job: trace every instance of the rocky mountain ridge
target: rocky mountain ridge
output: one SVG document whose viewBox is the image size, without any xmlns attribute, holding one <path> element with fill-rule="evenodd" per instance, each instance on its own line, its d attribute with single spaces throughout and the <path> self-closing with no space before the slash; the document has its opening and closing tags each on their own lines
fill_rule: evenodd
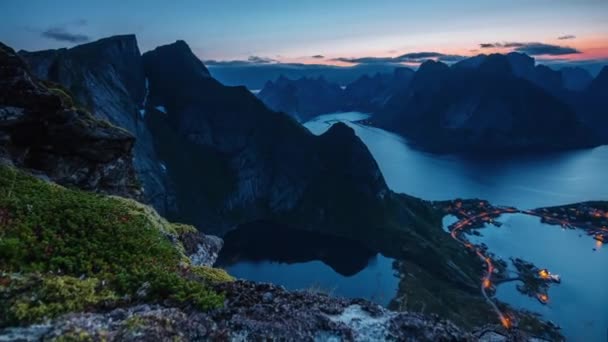
<svg viewBox="0 0 608 342">
<path fill-rule="evenodd" d="M 6 163 L 31 170 L 62 185 L 79 187 L 84 189 L 135 198 L 141 197 L 141 190 L 134 171 L 131 151 L 136 140 L 130 133 L 105 121 L 94 118 L 88 111 L 76 107 L 71 96 L 59 85 L 41 82 L 31 75 L 26 65 L 16 53 L 8 47 L 0 44 L 0 154 Z"/>
<path fill-rule="evenodd" d="M 97 117 L 127 130 L 136 138 L 134 149 L 134 165 L 140 181 L 144 190 L 143 195 L 146 202 L 151 203 L 160 212 L 164 214 L 176 210 L 174 192 L 170 183 L 160 164 L 152 143 L 152 137 L 149 130 L 146 126 L 141 112 L 148 90 L 141 56 L 135 35 L 121 35 L 107 38 L 68 49 L 50 50 L 35 52 L 20 51 L 19 54 L 26 60 L 36 77 L 60 84 L 74 94 L 76 103 L 92 112 Z"/>
</svg>

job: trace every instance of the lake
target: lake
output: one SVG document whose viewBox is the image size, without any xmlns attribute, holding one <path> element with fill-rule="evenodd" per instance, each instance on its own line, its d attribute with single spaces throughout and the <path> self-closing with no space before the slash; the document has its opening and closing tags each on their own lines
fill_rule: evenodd
<svg viewBox="0 0 608 342">
<path fill-rule="evenodd" d="M 559 226 L 543 224 L 538 217 L 521 214 L 505 214 L 497 220 L 502 223 L 501 227 L 490 225 L 479 231 L 483 236 L 467 235 L 468 240 L 476 244 L 485 243 L 495 256 L 508 262 L 510 270 L 514 270 L 508 259 L 517 257 L 533 263 L 540 268 L 547 268 L 550 272 L 561 276 L 562 283 L 550 285 L 548 305 L 543 305 L 536 299 L 523 295 L 516 290 L 516 281 L 499 285 L 496 295 L 498 299 L 517 308 L 521 308 L 540 313 L 543 317 L 560 325 L 568 340 L 583 341 L 605 341 L 608 333 L 608 274 L 608 248 L 602 246 L 580 229 L 564 229 Z"/>
<path fill-rule="evenodd" d="M 436 155 L 412 148 L 404 138 L 384 130 L 356 123 L 370 116 L 362 113 L 351 112 L 322 115 L 304 124 L 314 134 L 322 134 L 335 122 L 343 122 L 352 127 L 372 153 L 391 189 L 429 200 L 441 200 L 459 198 L 480 198 L 489 200 L 493 204 L 508 205 L 526 209 L 584 201 L 608 199 L 608 187 L 605 176 L 608 169 L 608 147 L 538 155 L 498 157 L 492 156 L 465 157 L 454 155 Z M 551 302 L 546 306 L 519 294 L 512 283 L 500 285 L 497 297 L 515 307 L 526 308 L 538 312 L 563 327 L 567 336 L 584 336 L 588 342 L 605 337 L 608 308 L 607 274 L 608 264 L 608 247 L 592 252 L 594 240 L 577 230 L 562 231 L 559 227 L 541 224 L 538 218 L 503 216 L 503 228 L 487 228 L 479 239 L 488 245 L 493 253 L 506 257 L 521 257 L 563 276 L 564 282 L 550 289 Z M 224 259 L 224 267 L 236 277 L 279 284 L 291 289 L 319 289 L 339 296 L 368 298 L 384 305 L 395 295 L 399 280 L 392 269 L 393 260 L 373 253 L 355 253 L 346 241 L 332 241 L 349 258 L 339 261 L 328 255 L 328 247 L 320 241 L 328 238 L 320 236 L 297 236 L 295 240 L 304 241 L 315 247 L 312 252 L 298 251 L 287 236 L 281 236 L 292 249 L 277 251 L 279 243 L 261 248 Z M 237 236 L 246 229 L 238 229 L 239 233 L 225 237 L 227 247 L 241 241 L 240 249 L 253 243 L 242 242 L 255 237 Z M 444 224 L 453 223 L 454 218 L 446 217 Z"/>
</svg>

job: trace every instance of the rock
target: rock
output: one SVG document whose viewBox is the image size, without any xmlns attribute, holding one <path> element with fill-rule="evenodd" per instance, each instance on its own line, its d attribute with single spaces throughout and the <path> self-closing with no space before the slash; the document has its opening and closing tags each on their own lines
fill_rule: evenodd
<svg viewBox="0 0 608 342">
<path fill-rule="evenodd" d="M 143 200 L 152 205 L 163 215 L 173 213 L 177 210 L 172 186 L 163 171 L 152 141 L 152 137 L 140 113 L 144 108 L 147 89 L 141 55 L 134 35 L 122 35 L 102 39 L 68 49 L 50 50 L 34 52 L 20 51 L 20 55 L 25 59 L 39 78 L 58 83 L 72 92 L 78 105 L 88 108 L 95 117 L 105 120 L 130 132 L 136 139 L 133 153 L 134 157 L 133 163 L 139 180 L 143 187 Z"/>
<path fill-rule="evenodd" d="M 289 292 L 279 287 L 268 284 L 255 284 L 250 282 L 238 281 L 217 286 L 228 296 L 224 308 L 206 313 L 165 307 L 158 305 L 142 305 L 100 313 L 78 313 L 66 315 L 42 327 L 28 327 L 18 330 L 20 336 L 33 341 L 41 337 L 46 340 L 58 337 L 84 336 L 93 340 L 122 341 L 177 340 L 212 340 L 327 341 L 368 341 L 372 340 L 413 341 L 467 341 L 473 337 L 448 322 L 416 314 L 391 312 L 375 304 L 361 300 L 340 299 L 306 292 Z M 14 329 L 0 331 L 0 340 L 15 341 L 10 336 L 17 336 Z M 273 297 L 273 301 L 262 301 L 269 296 Z"/>
<path fill-rule="evenodd" d="M 143 60 L 149 83 L 151 106 L 163 105 L 169 113 L 151 112 L 146 117 L 161 158 L 166 161 L 168 173 L 176 186 L 180 217 L 188 223 L 207 228 L 206 232 L 220 235 L 240 224 L 265 219 L 282 218 L 291 224 L 328 230 L 340 225 L 346 230 L 346 223 L 327 224 L 337 210 L 329 210 L 330 206 L 338 207 L 346 203 L 358 202 L 352 212 L 369 210 L 368 202 L 382 198 L 388 189 L 376 163 L 366 147 L 351 129 L 337 125 L 321 136 L 315 136 L 287 115 L 270 110 L 244 87 L 228 87 L 221 84 L 207 74 L 201 63 L 183 42 L 176 42 L 144 53 Z M 174 151 L 186 151 L 187 158 L 182 158 Z M 201 177 L 199 169 L 207 171 L 206 177 Z M 343 200 L 353 195 L 356 201 Z M 174 63 L 175 60 L 191 62 Z"/>
<path fill-rule="evenodd" d="M 0 44 L 0 157 L 10 161 L 15 166 L 29 169 L 45 178 L 63 185 L 75 186 L 87 190 L 138 198 L 142 191 L 137 182 L 132 162 L 132 152 L 134 137 L 127 131 L 95 118 L 85 110 L 77 109 L 72 106 L 70 95 L 60 88 L 54 88 L 44 84 L 31 75 L 25 63 L 12 49 Z"/>
<path fill-rule="evenodd" d="M 186 253 L 193 265 L 202 266 L 213 266 L 223 245 L 223 240 L 216 236 L 208 235 L 198 232 L 187 232 L 179 236 L 180 240 L 184 246 Z"/>
<path fill-rule="evenodd" d="M 262 299 L 264 303 L 268 303 L 272 301 L 273 300 L 273 296 L 271 292 L 267 292 L 263 294 Z"/>
</svg>

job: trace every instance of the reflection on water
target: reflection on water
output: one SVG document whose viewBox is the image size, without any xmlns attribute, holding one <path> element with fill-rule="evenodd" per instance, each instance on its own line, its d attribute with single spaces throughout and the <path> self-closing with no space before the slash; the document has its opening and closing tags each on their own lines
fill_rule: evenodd
<svg viewBox="0 0 608 342">
<path fill-rule="evenodd" d="M 433 200 L 460 198 L 484 198 L 495 204 L 509 205 L 524 209 L 592 200 L 608 200 L 608 186 L 604 177 L 608 164 L 608 146 L 591 149 L 530 156 L 516 156 L 497 158 L 486 156 L 475 158 L 427 153 L 411 148 L 403 138 L 380 129 L 366 126 L 355 122 L 369 117 L 361 113 L 340 113 L 317 117 L 304 125 L 315 134 L 321 134 L 338 121 L 346 122 L 366 144 L 376 160 L 391 190 Z M 280 284 L 290 289 L 318 287 L 340 296 L 368 298 L 385 305 L 395 296 L 399 279 L 394 274 L 392 266 L 393 260 L 368 250 L 353 242 L 310 233 L 297 232 L 281 227 L 257 224 L 239 229 L 226 237 L 226 246 L 220 256 L 220 266 L 226 267 L 231 274 L 241 278 Z M 608 325 L 608 249 L 592 250 L 596 243 L 583 233 L 542 224 L 537 218 L 520 215 L 507 215 L 502 218 L 504 225 L 500 228 L 492 226 L 482 231 L 483 237 L 470 236 L 472 240 L 486 243 L 492 252 L 501 258 L 518 257 L 523 258 L 562 276 L 562 284 L 552 287 L 549 292 L 551 302 L 544 307 L 536 300 L 519 294 L 512 283 L 501 285 L 496 293 L 499 299 L 512 305 L 538 312 L 563 327 L 566 335 L 578 341 L 592 341 L 605 338 Z M 455 220 L 447 216 L 444 220 L 445 227 Z"/>
<path fill-rule="evenodd" d="M 225 245 L 221 252 L 216 265 L 224 268 L 231 274 L 237 277 L 262 282 L 270 282 L 284 286 L 289 289 L 314 289 L 332 293 L 338 296 L 369 299 L 386 306 L 397 292 L 398 279 L 393 270 L 393 260 L 368 249 L 358 242 L 317 233 L 295 230 L 268 222 L 257 222 L 241 226 L 224 237 Z"/>
<path fill-rule="evenodd" d="M 354 122 L 367 118 L 365 114 L 355 112 L 324 115 L 316 118 L 304 125 L 315 134 L 321 134 L 337 121 L 345 122 L 351 127 L 367 146 L 377 162 L 390 188 L 395 191 L 405 193 L 429 200 L 442 200 L 458 198 L 484 198 L 495 204 L 516 206 L 522 209 L 526 209 L 579 202 L 583 201 L 608 199 L 608 186 L 604 177 L 608 164 L 608 146 L 603 146 L 592 149 L 538 155 L 516 156 L 497 158 L 493 156 L 464 157 L 453 155 L 440 155 L 423 152 L 413 148 L 401 137 L 383 130 Z"/>
<path fill-rule="evenodd" d="M 497 298 L 518 308 L 524 308 L 541 314 L 546 318 L 561 326 L 566 336 L 576 340 L 592 341 L 605 339 L 608 328 L 608 264 L 608 248 L 597 248 L 594 239 L 581 230 L 564 229 L 542 223 L 539 218 L 521 214 L 502 215 L 499 221 L 504 224 L 500 227 L 489 225 L 481 231 L 482 236 L 469 235 L 467 239 L 476 244 L 485 243 L 497 257 L 506 260 L 517 257 L 534 263 L 537 267 L 546 268 L 552 273 L 560 274 L 563 283 L 550 286 L 548 306 L 540 304 L 537 300 L 521 294 L 515 288 L 516 283 L 506 283 L 498 287 Z"/>
</svg>

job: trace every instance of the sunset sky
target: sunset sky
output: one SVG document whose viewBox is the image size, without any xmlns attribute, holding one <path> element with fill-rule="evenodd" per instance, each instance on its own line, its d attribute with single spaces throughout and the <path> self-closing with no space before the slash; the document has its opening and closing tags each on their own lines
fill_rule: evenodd
<svg viewBox="0 0 608 342">
<path fill-rule="evenodd" d="M 366 0 L 320 0 L 292 1 L 288 0 L 154 1 L 90 1 L 2 0 L 0 4 L 0 41 L 17 49 L 36 50 L 70 46 L 116 34 L 136 33 L 142 52 L 179 39 L 186 40 L 201 60 L 241 60 L 253 63 L 288 62 L 338 64 L 369 63 L 391 61 L 407 63 L 428 55 L 415 55 L 421 52 L 433 52 L 436 56 L 445 55 L 446 60 L 483 53 L 518 50 L 534 56 L 538 59 L 591 60 L 608 60 L 608 0 L 512 0 L 508 1 L 478 0 L 464 1 L 442 0 L 409 1 L 401 0 L 370 1 Z"/>
</svg>

